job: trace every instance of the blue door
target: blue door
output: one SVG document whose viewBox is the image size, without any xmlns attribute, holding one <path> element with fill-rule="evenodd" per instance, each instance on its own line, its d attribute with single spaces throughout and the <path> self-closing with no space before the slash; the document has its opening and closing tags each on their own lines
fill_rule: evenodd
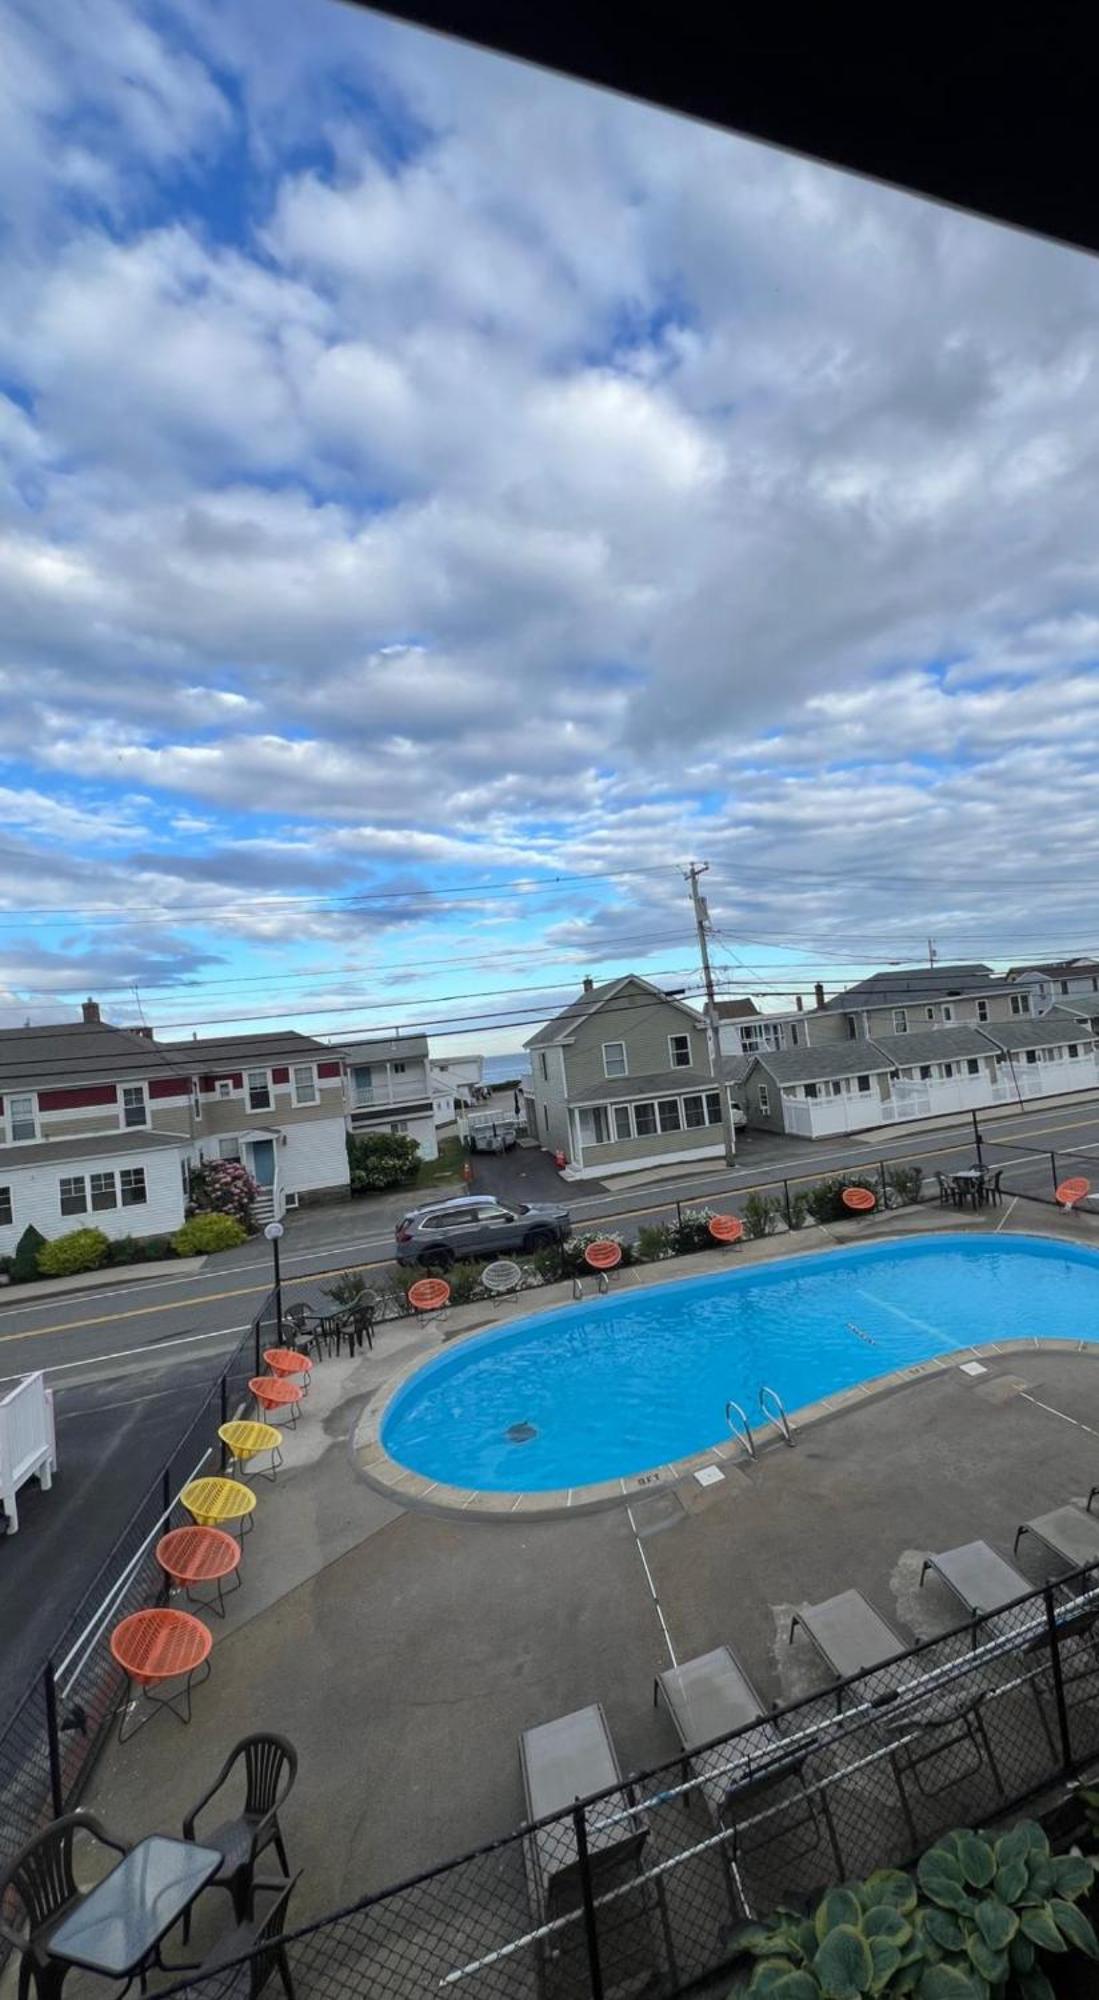
<svg viewBox="0 0 1099 2000">
<path fill-rule="evenodd" d="M 251 1147 L 253 1177 L 261 1187 L 271 1187 L 275 1182 L 275 1150 L 274 1141 L 270 1139 L 250 1141 Z"/>
</svg>

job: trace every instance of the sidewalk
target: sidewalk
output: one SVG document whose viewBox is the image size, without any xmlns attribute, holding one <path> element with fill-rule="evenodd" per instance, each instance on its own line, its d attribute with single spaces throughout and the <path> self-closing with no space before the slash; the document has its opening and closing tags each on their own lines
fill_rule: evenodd
<svg viewBox="0 0 1099 2000">
<path fill-rule="evenodd" d="M 105 1265 L 94 1270 L 69 1277 L 0 1286 L 0 1306 L 12 1305 L 47 1296 L 58 1297 L 104 1285 L 156 1278 L 188 1278 L 203 1270 L 208 1260 L 206 1255 L 187 1258 L 176 1258 L 124 1265 Z"/>
</svg>

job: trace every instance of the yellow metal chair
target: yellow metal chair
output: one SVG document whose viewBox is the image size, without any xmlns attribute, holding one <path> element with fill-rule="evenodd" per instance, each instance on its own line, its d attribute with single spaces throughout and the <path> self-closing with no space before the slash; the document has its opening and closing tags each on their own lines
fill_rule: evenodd
<svg viewBox="0 0 1099 2000">
<path fill-rule="evenodd" d="M 218 1436 L 228 1451 L 230 1458 L 242 1477 L 247 1478 L 247 1465 L 254 1458 L 267 1453 L 271 1454 L 269 1466 L 255 1469 L 254 1477 L 263 1476 L 273 1482 L 282 1463 L 282 1432 L 273 1425 L 253 1420 L 234 1420 L 219 1426 Z"/>
<path fill-rule="evenodd" d="M 211 1476 L 192 1481 L 181 1492 L 179 1501 L 199 1526 L 224 1527 L 236 1522 L 239 1539 L 253 1526 L 251 1518 L 256 1506 L 256 1496 L 253 1490 L 241 1482 L 227 1477 Z"/>
</svg>

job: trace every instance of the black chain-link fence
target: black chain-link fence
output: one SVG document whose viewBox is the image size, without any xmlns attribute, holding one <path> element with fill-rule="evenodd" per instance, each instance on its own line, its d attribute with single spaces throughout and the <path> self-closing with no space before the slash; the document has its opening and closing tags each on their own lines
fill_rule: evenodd
<svg viewBox="0 0 1099 2000">
<path fill-rule="evenodd" d="M 1022 1198 L 1055 1207 L 1063 1206 L 1066 1201 L 1082 1205 L 1083 1212 L 1094 1212 L 1094 1205 L 1088 1198 L 1091 1191 L 1099 1198 L 1099 1149 L 1088 1150 L 1068 1147 L 1044 1148 L 1012 1140 L 993 1140 L 981 1131 L 981 1153 L 986 1177 L 996 1177 L 1001 1197 Z M 1082 1194 L 1071 1185 L 1080 1181 L 1086 1184 Z M 1056 1192 L 1067 1187 L 1067 1191 L 1059 1203 Z"/>
<path fill-rule="evenodd" d="M 194 1475 L 222 1471 L 225 1453 L 217 1429 L 248 1401 L 248 1379 L 262 1367 L 261 1354 L 274 1322 L 270 1298 L 212 1382 L 198 1410 L 191 1415 L 156 1480 L 149 1487 L 81 1599 L 59 1641 L 30 1684 L 26 1696 L 0 1732 L 0 1854 L 9 1857 L 21 1849 L 43 1825 L 76 1804 L 126 1684 L 108 1649 L 111 1630 L 128 1614 L 163 1599 L 166 1581 L 154 1553 L 161 1535 L 187 1518 L 178 1507 L 178 1494 Z"/>
<path fill-rule="evenodd" d="M 820 1663 L 821 1690 L 707 1745 L 685 1742 L 676 1760 L 300 1930 L 286 1925 L 283 1942 L 298 1996 L 408 2000 L 434 1992 L 484 2000 L 597 2000 L 621 1991 L 673 1996 L 731 1964 L 731 1934 L 741 1919 L 783 1905 L 809 1906 L 827 1885 L 889 1865 L 904 1865 L 954 1824 L 986 1824 L 1019 1808 L 1099 1754 L 1099 1571 L 1049 1586 L 841 1683 Z M 170 1991 L 210 2000 L 212 1983 L 198 1975 Z M 812 1643 L 799 1627 L 790 1644 Z"/>
</svg>

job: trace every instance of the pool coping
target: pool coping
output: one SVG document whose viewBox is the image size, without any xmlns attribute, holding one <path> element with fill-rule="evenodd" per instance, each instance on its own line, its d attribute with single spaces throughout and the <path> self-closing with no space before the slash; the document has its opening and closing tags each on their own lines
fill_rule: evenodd
<svg viewBox="0 0 1099 2000">
<path fill-rule="evenodd" d="M 709 1466 L 724 1472 L 748 1468 L 754 1461 L 740 1441 L 730 1435 L 684 1457 L 626 1476 L 566 1489 L 529 1491 L 466 1489 L 430 1479 L 395 1460 L 381 1443 L 381 1428 L 395 1394 L 432 1359 L 421 1351 L 393 1371 L 361 1418 L 352 1442 L 352 1460 L 365 1483 L 398 1504 L 451 1516 L 484 1520 L 551 1520 L 623 1506 L 686 1483 Z M 796 1437 L 812 1426 L 918 1380 L 985 1357 L 1038 1352 L 1099 1353 L 1099 1340 L 1025 1337 L 1015 1340 L 974 1344 L 906 1366 L 839 1391 L 799 1408 L 790 1426 Z M 760 1455 L 784 1441 L 779 1424 L 763 1422 L 753 1426 L 752 1436 Z M 495 1324 L 492 1320 L 452 1333 L 446 1346 L 481 1336 Z M 859 1245 L 846 1238 L 823 1247 L 819 1242 L 789 1252 L 790 1258 L 819 1253 L 822 1247 L 849 1249 Z M 895 1229 L 875 1234 L 873 1241 L 909 1240 L 932 1232 Z M 1066 1235 L 1022 1226 L 1010 1232 L 1063 1244 Z M 534 1310 L 551 1313 L 575 1303 L 570 1297 Z M 1070 1236 L 1078 1247 L 1096 1248 L 1094 1236 Z M 697 1271 L 653 1281 L 674 1284 L 700 1275 Z M 714 1271 L 723 1267 L 715 1256 Z"/>
</svg>

